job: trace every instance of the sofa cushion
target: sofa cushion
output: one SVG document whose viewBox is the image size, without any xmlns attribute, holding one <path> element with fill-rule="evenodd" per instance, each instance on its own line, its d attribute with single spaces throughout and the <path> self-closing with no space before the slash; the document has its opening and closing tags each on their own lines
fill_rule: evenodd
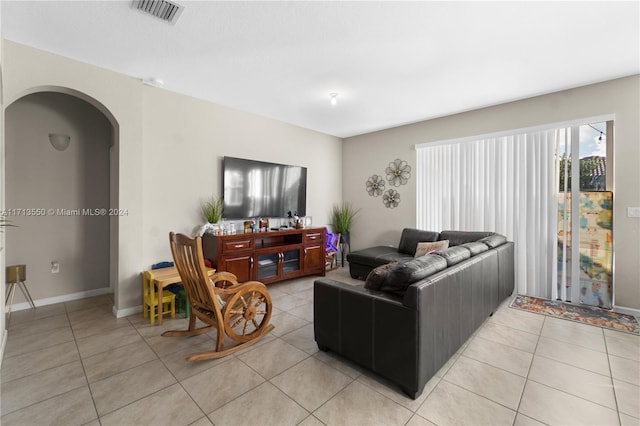
<svg viewBox="0 0 640 426">
<path fill-rule="evenodd" d="M 353 251 L 346 256 L 349 263 L 354 263 L 376 267 L 380 265 L 388 263 L 393 260 L 397 260 L 402 257 L 407 257 L 407 255 L 400 255 L 395 247 L 387 246 L 377 246 L 355 251 Z"/>
<path fill-rule="evenodd" d="M 423 256 L 404 262 L 397 262 L 389 273 L 378 290 L 398 295 L 403 296 L 407 287 L 411 284 L 437 272 L 446 269 L 447 265 L 446 261 L 442 257 L 433 254 Z"/>
<path fill-rule="evenodd" d="M 485 237 L 490 236 L 496 234 L 493 232 L 471 231 L 454 231 L 451 230 L 447 231 L 442 231 L 438 239 L 441 240 L 449 240 L 449 246 L 451 247 L 460 245 L 465 243 L 477 241 Z"/>
<path fill-rule="evenodd" d="M 507 241 L 505 236 L 498 234 L 493 234 L 495 235 L 487 236 L 477 241 L 485 244 L 490 248 L 494 248 L 503 244 Z"/>
<path fill-rule="evenodd" d="M 455 246 L 441 251 L 434 255 L 440 256 L 446 261 L 447 267 L 454 265 L 462 261 L 471 257 L 471 253 L 469 249 L 461 246 Z"/>
<path fill-rule="evenodd" d="M 375 290 L 380 290 L 381 287 L 386 280 L 392 269 L 396 267 L 396 262 L 392 262 L 387 264 L 382 265 L 375 268 L 368 274 L 364 287 L 368 289 Z"/>
<path fill-rule="evenodd" d="M 486 251 L 490 249 L 489 248 L 486 244 L 479 242 L 468 242 L 470 243 L 465 243 L 460 245 L 460 247 L 464 247 L 468 249 L 471 253 L 472 257 L 478 254 Z"/>
<path fill-rule="evenodd" d="M 420 230 L 412 228 L 404 228 L 402 232 L 401 237 L 397 251 L 400 253 L 407 254 L 413 256 L 415 255 L 415 251 L 417 247 L 418 242 L 433 242 L 438 240 L 439 232 Z"/>
<path fill-rule="evenodd" d="M 449 240 L 441 240 L 443 241 L 427 242 L 418 242 L 416 250 L 415 257 L 425 256 L 424 255 L 443 250 L 449 247 Z M 486 247 L 483 243 L 481 245 Z"/>
</svg>

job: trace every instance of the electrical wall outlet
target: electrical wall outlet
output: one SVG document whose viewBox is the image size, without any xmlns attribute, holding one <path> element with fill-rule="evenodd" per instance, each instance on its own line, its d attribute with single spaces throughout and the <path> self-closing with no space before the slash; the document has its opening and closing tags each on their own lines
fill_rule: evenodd
<svg viewBox="0 0 640 426">
<path fill-rule="evenodd" d="M 628 207 L 627 210 L 627 216 L 631 218 L 640 218 L 640 207 Z"/>
<path fill-rule="evenodd" d="M 58 262 L 56 261 L 52 261 L 51 264 L 51 273 L 59 273 L 59 266 L 60 266 Z"/>
</svg>

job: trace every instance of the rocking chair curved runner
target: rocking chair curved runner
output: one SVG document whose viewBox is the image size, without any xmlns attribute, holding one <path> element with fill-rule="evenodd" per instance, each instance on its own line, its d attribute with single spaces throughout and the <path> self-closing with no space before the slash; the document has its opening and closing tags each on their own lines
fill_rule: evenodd
<svg viewBox="0 0 640 426">
<path fill-rule="evenodd" d="M 250 281 L 239 285 L 235 275 L 228 272 L 217 272 L 209 279 L 204 263 L 201 238 L 192 239 L 184 235 L 170 232 L 170 241 L 172 253 L 191 307 L 188 330 L 174 330 L 165 332 L 161 335 L 166 337 L 199 335 L 217 329 L 216 349 L 212 351 L 195 353 L 188 356 L 186 360 L 193 361 L 219 358 L 240 350 L 255 343 L 275 327 L 269 323 L 272 312 L 272 301 L 266 286 L 258 281 Z M 225 348 L 225 335 L 239 344 Z M 196 318 L 208 325 L 196 329 Z"/>
</svg>

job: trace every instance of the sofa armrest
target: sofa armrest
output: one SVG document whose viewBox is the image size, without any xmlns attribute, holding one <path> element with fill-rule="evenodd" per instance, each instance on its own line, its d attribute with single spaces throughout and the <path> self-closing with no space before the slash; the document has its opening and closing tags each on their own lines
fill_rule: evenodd
<svg viewBox="0 0 640 426">
<path fill-rule="evenodd" d="M 418 354 L 416 350 L 418 329 L 417 312 L 403 305 L 401 298 L 328 279 L 319 279 L 314 282 L 314 325 L 315 339 L 320 349 L 331 349 L 367 368 L 380 373 L 397 383 L 402 384 L 407 393 L 415 393 L 417 384 Z"/>
</svg>

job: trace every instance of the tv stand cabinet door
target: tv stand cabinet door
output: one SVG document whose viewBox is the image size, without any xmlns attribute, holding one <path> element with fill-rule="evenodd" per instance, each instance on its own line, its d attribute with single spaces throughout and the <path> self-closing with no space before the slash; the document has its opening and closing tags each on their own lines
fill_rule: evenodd
<svg viewBox="0 0 640 426">
<path fill-rule="evenodd" d="M 304 247 L 304 255 L 303 259 L 304 265 L 304 272 L 305 274 L 324 273 L 325 269 L 325 251 L 323 246 L 319 245 L 308 245 Z"/>
<path fill-rule="evenodd" d="M 253 261 L 253 257 L 252 253 L 244 253 L 246 254 L 223 255 L 218 269 L 220 271 L 225 271 L 233 273 L 236 276 L 239 283 L 243 283 L 252 279 Z"/>
</svg>

